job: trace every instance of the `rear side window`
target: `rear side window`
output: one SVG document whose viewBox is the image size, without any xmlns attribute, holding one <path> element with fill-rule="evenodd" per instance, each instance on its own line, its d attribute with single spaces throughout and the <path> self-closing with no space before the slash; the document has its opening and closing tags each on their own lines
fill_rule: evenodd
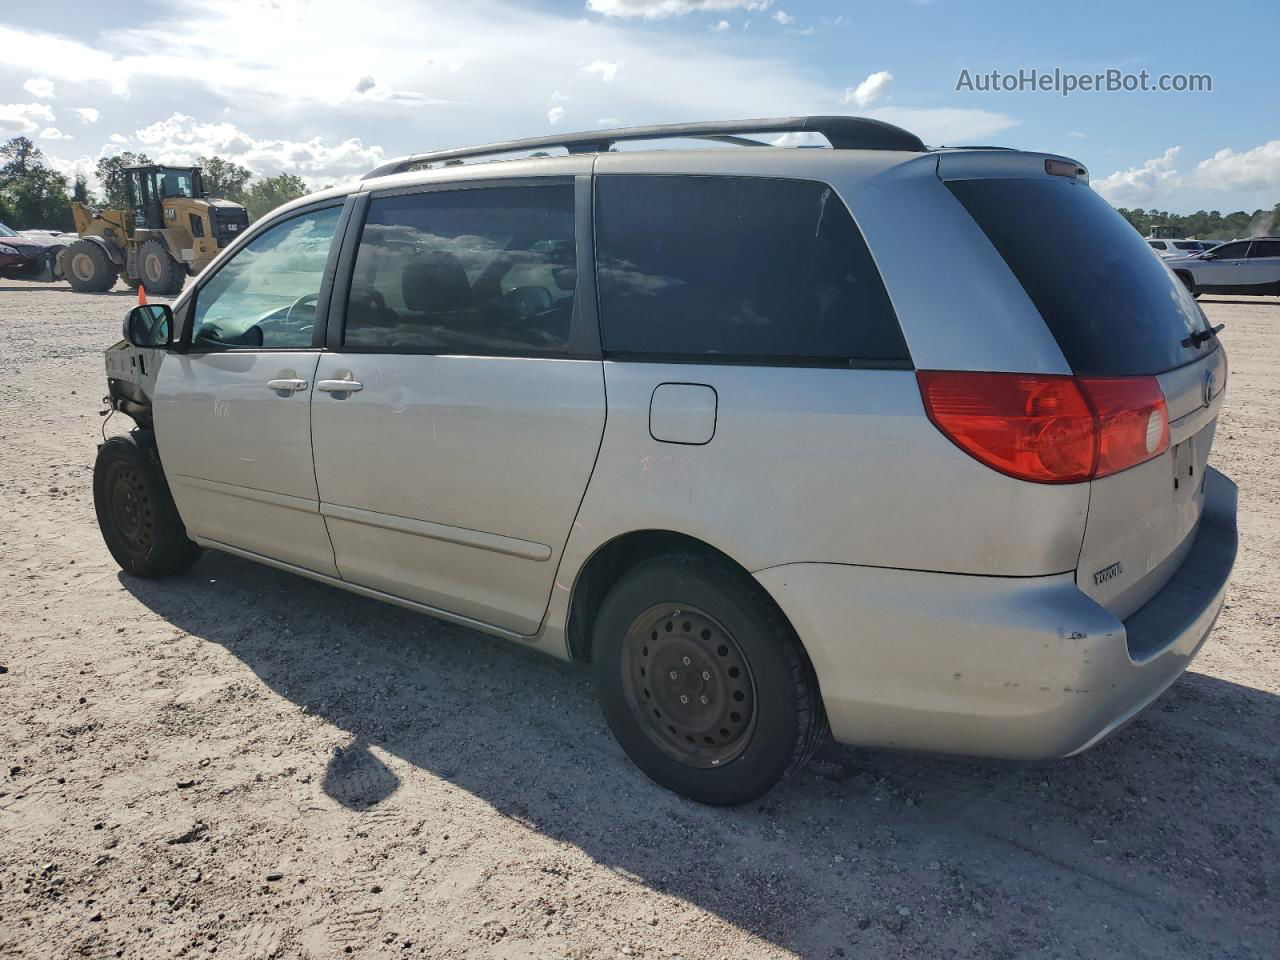
<svg viewBox="0 0 1280 960">
<path fill-rule="evenodd" d="M 1215 348 L 1216 340 L 1194 345 L 1189 335 L 1207 330 L 1207 320 L 1187 290 L 1162 263 L 1143 249 L 1145 241 L 1110 205 L 1085 184 L 1059 177 L 1039 179 L 981 179 L 949 181 L 945 183 L 982 229 L 1009 266 L 1040 313 L 1075 374 L 1102 376 L 1142 375 L 1160 373 L 1195 360 Z"/>
<path fill-rule="evenodd" d="M 463 189 L 374 198 L 370 203 L 355 261 L 343 340 L 345 347 L 383 352 L 496 355 L 555 354 L 568 350 L 577 274 L 574 241 L 574 189 L 571 183 L 528 186 Z"/>
<path fill-rule="evenodd" d="M 1251 244 L 1247 241 L 1228 243 L 1212 248 L 1215 258 L 1220 259 L 1237 259 L 1246 257 Z"/>
<path fill-rule="evenodd" d="M 863 239 L 844 204 L 829 186 L 809 181 L 727 177 L 615 175 L 596 178 L 596 229 L 597 271 L 604 349 L 611 354 L 660 359 L 695 359 L 705 362 L 783 362 L 865 366 L 910 367 L 909 355 L 886 291 Z"/>
<path fill-rule="evenodd" d="M 1262 240 L 1260 241 L 1254 241 L 1250 249 L 1249 259 L 1262 258 L 1276 258 L 1280 257 L 1280 240 Z"/>
</svg>

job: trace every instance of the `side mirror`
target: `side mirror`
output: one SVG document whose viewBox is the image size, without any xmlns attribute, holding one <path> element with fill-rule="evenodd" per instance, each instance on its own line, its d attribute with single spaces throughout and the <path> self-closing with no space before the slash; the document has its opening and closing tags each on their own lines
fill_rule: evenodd
<svg viewBox="0 0 1280 960">
<path fill-rule="evenodd" d="M 168 348 L 172 343 L 174 320 L 171 307 L 167 304 L 141 304 L 133 307 L 125 317 L 123 332 L 124 339 L 133 346 L 145 348 Z"/>
</svg>

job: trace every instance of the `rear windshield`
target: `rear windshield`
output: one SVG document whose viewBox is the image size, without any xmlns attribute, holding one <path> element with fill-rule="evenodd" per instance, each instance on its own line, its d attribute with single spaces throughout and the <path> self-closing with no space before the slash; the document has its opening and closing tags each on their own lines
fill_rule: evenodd
<svg viewBox="0 0 1280 960">
<path fill-rule="evenodd" d="M 1157 374 L 1198 359 L 1216 348 L 1216 341 L 1194 342 L 1189 335 L 1209 329 L 1207 320 L 1183 284 L 1147 249 L 1146 242 L 1110 205 L 1085 184 L 1059 176 L 1040 179 L 980 179 L 947 181 L 948 186 L 1001 254 L 1040 313 L 1074 372 L 1081 375 L 1110 376 Z"/>
</svg>

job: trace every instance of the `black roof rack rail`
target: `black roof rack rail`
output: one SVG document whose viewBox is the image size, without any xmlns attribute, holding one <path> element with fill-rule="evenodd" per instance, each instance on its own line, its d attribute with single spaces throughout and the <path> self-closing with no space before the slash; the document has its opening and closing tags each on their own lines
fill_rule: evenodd
<svg viewBox="0 0 1280 960">
<path fill-rule="evenodd" d="M 815 133 L 826 137 L 833 148 L 839 150 L 854 149 L 923 152 L 926 147 L 917 136 L 899 127 L 875 119 L 847 116 L 805 116 L 801 117 L 685 123 L 621 128 L 544 136 L 471 147 L 448 149 L 398 158 L 377 166 L 361 178 L 368 179 L 402 172 L 428 164 L 563 146 L 570 154 L 604 152 L 620 142 L 680 138 L 709 140 L 747 146 L 765 146 L 769 145 L 740 135 L 747 134 Z"/>
</svg>

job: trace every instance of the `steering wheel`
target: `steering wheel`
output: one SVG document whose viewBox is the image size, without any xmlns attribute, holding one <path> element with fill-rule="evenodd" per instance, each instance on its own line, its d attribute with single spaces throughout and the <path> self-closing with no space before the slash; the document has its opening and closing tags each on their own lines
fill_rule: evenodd
<svg viewBox="0 0 1280 960">
<path fill-rule="evenodd" d="M 313 305 L 318 304 L 318 294 L 307 294 L 298 298 L 288 307 L 282 320 L 282 327 L 287 333 L 292 313 L 295 309 L 310 302 Z M 304 321 L 299 321 L 299 327 L 300 329 Z"/>
</svg>

